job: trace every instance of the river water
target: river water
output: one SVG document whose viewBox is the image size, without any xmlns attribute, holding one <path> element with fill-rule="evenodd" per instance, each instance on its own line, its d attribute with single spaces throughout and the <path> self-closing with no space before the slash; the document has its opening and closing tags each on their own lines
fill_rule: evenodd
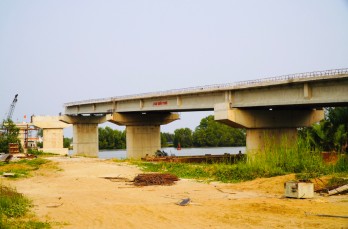
<svg viewBox="0 0 348 229">
<path fill-rule="evenodd" d="M 232 154 L 245 153 L 246 147 L 210 147 L 208 148 L 183 148 L 180 150 L 175 149 L 177 148 L 162 148 L 161 150 L 169 154 L 167 155 L 184 156 L 189 156 L 202 155 L 209 154 L 214 155 L 218 155 L 226 153 Z M 102 159 L 109 159 L 113 158 L 122 159 L 126 158 L 126 150 L 100 150 L 98 154 L 98 157 Z M 70 154 L 73 152 L 71 151 L 68 153 Z"/>
</svg>

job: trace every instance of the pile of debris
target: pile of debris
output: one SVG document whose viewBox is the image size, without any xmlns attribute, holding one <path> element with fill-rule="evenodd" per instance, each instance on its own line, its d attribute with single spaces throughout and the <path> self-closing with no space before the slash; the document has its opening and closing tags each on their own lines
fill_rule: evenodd
<svg viewBox="0 0 348 229">
<path fill-rule="evenodd" d="M 23 153 L 9 154 L 0 153 L 0 162 L 10 163 L 8 162 L 13 161 L 17 161 L 21 159 L 32 159 L 37 158 L 37 156 L 32 154 Z"/>
<path fill-rule="evenodd" d="M 240 161 L 245 161 L 246 159 L 246 154 L 230 154 L 226 153 L 222 155 L 215 155 L 207 154 L 203 155 L 187 156 L 176 156 L 174 155 L 168 156 L 168 154 L 163 151 L 156 151 L 155 156 L 151 156 L 147 155 L 145 157 L 141 158 L 141 160 L 151 162 L 164 162 L 185 163 L 205 163 L 209 164 L 216 163 L 227 163 L 232 164 L 236 163 Z"/>
<path fill-rule="evenodd" d="M 179 179 L 176 175 L 170 174 L 169 174 L 149 173 L 147 174 L 140 174 L 135 177 L 133 182 L 135 186 L 140 186 L 159 185 L 170 185 L 174 184 L 174 182 L 179 180 Z"/>
<path fill-rule="evenodd" d="M 327 195 L 329 196 L 339 194 L 348 194 L 348 179 L 346 178 L 336 178 L 335 181 L 335 183 L 330 185 L 326 185 L 326 187 L 319 189 L 318 189 L 315 191 L 321 195 Z"/>
</svg>

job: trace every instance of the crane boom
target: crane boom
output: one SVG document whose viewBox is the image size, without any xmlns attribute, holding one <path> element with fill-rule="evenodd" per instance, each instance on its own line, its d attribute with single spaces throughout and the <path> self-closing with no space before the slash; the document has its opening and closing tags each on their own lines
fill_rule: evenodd
<svg viewBox="0 0 348 229">
<path fill-rule="evenodd" d="M 10 106 L 9 112 L 8 113 L 6 121 L 7 120 L 12 119 L 12 117 L 17 101 L 18 94 L 16 94 Z"/>
</svg>

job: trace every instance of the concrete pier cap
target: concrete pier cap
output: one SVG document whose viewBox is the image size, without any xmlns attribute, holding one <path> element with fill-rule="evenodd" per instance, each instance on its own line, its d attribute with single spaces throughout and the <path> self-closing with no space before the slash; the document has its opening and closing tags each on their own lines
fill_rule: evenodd
<svg viewBox="0 0 348 229">
<path fill-rule="evenodd" d="M 68 154 L 68 148 L 63 148 L 63 140 L 64 136 L 63 133 L 63 129 L 68 127 L 72 125 L 70 125 L 60 121 L 60 116 L 31 116 L 31 124 L 43 130 L 43 147 L 41 150 L 45 152 L 53 153 L 57 154 L 64 155 Z"/>
<path fill-rule="evenodd" d="M 140 113 L 114 113 L 107 116 L 107 120 L 118 125 L 126 126 L 127 157 L 130 158 L 139 159 L 147 155 L 151 155 L 161 148 L 160 125 L 164 125 L 179 119 L 180 117 L 178 113 L 164 112 L 144 112 Z"/>
<path fill-rule="evenodd" d="M 262 149 L 266 143 L 273 142 L 270 144 L 277 145 L 284 144 L 284 140 L 287 145 L 295 143 L 297 139 L 297 128 L 302 127 L 308 127 L 324 119 L 324 113 L 323 109 L 316 109 L 308 108 L 304 109 L 298 108 L 288 108 L 284 107 L 268 108 L 263 108 L 246 109 L 232 108 L 231 103 L 221 103 L 214 106 L 214 116 L 215 120 L 236 128 L 245 128 L 247 133 L 247 151 L 253 150 Z"/>
</svg>

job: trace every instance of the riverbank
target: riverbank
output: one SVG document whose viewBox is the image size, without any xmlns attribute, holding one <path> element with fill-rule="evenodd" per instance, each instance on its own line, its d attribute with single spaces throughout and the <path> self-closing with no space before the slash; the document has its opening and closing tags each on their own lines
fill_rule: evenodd
<svg viewBox="0 0 348 229">
<path fill-rule="evenodd" d="M 121 180 L 103 179 L 107 177 L 120 177 L 132 180 L 137 175 L 142 172 L 139 168 L 124 162 L 118 163 L 108 160 L 102 160 L 94 158 L 82 158 L 54 157 L 49 159 L 55 161 L 61 170 L 49 170 L 26 179 L 12 180 L 1 178 L 1 182 L 9 184 L 33 200 L 34 210 L 41 221 L 59 222 L 58 224 L 52 223 L 53 227 L 62 228 L 222 228 L 346 228 L 348 224 L 348 219 L 340 218 L 320 217 L 315 215 L 325 215 L 348 216 L 348 195 L 325 197 L 317 196 L 313 199 L 288 199 L 283 197 L 284 182 L 293 179 L 294 175 L 289 175 L 271 178 L 264 178 L 236 184 L 226 184 L 215 182 L 209 184 L 188 179 L 182 179 L 172 186 L 157 186 L 135 187 L 130 183 Z M 191 198 L 191 203 L 187 206 L 180 206 L 175 203 L 185 198 Z"/>
</svg>

